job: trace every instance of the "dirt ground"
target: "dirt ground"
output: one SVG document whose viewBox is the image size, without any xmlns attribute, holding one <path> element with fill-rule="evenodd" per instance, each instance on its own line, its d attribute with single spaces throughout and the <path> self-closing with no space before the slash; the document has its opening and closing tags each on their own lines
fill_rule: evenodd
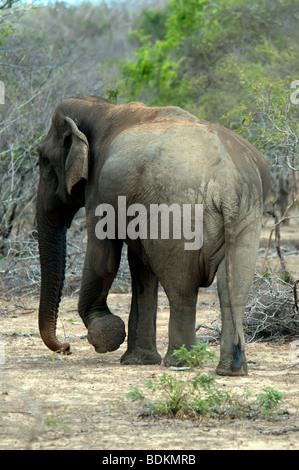
<svg viewBox="0 0 299 470">
<path fill-rule="evenodd" d="M 249 375 L 245 377 L 220 377 L 219 385 L 232 393 L 242 394 L 248 390 L 255 396 L 266 387 L 272 387 L 283 394 L 284 401 L 282 408 L 288 412 L 275 421 L 240 419 L 231 419 L 216 421 L 145 417 L 141 403 L 133 403 L 126 397 L 130 387 L 143 387 L 146 381 L 166 371 L 163 366 L 123 366 L 118 362 L 126 347 L 125 342 L 118 351 L 102 355 L 97 354 L 86 339 L 86 330 L 77 313 L 77 295 L 62 299 L 57 329 L 59 338 L 66 337 L 71 344 L 72 355 L 66 357 L 58 356 L 46 349 L 39 336 L 37 322 L 38 298 L 22 298 L 8 302 L 0 300 L 1 329 L 0 340 L 0 449 L 65 450 L 178 450 L 182 451 L 211 450 L 299 450 L 299 367 L 294 359 L 294 351 L 292 341 L 273 344 L 254 342 L 247 345 L 247 358 L 249 362 Z M 213 287 L 209 289 L 201 289 L 198 298 L 197 323 L 220 324 L 219 304 L 216 291 Z M 160 291 L 157 327 L 157 346 L 162 357 L 166 352 L 167 346 L 169 310 L 166 295 Z M 131 295 L 111 293 L 109 297 L 109 304 L 113 312 L 120 316 L 127 323 Z M 183 377 L 186 371 L 172 372 Z M 217 364 L 213 364 L 206 369 L 213 370 Z M 265 232 L 264 243 L 268 239 Z M 292 235 L 297 238 L 296 231 Z"/>
<path fill-rule="evenodd" d="M 68 297 L 62 303 L 58 332 L 60 337 L 65 335 L 71 343 L 73 354 L 67 357 L 58 356 L 48 351 L 37 334 L 36 313 L 38 302 L 26 300 L 20 305 L 0 306 L 7 309 L 7 316 L 1 318 L 2 332 L 1 340 L 5 349 L 5 363 L 1 365 L 0 426 L 0 449 L 56 449 L 155 450 L 282 449 L 287 450 L 299 449 L 299 366 L 293 366 L 292 357 L 294 351 L 289 344 L 275 345 L 252 343 L 247 346 L 247 357 L 250 362 L 248 378 L 231 377 L 219 378 L 219 383 L 228 390 L 241 394 L 246 390 L 258 395 L 265 387 L 272 387 L 283 394 L 284 401 L 283 408 L 289 412 L 274 422 L 262 420 L 236 420 L 205 422 L 198 420 L 181 420 L 143 417 L 142 405 L 130 402 L 126 396 L 130 386 L 143 388 L 146 381 L 166 371 L 163 366 L 122 366 L 119 362 L 119 357 L 125 350 L 125 343 L 118 351 L 103 355 L 96 354 L 86 339 L 86 331 L 76 311 L 76 300 Z M 167 347 L 168 309 L 166 296 L 161 294 L 158 321 L 158 347 L 161 354 L 165 354 Z M 130 299 L 128 294 L 110 294 L 110 307 L 127 322 Z M 204 312 L 198 310 L 198 321 L 214 321 L 218 314 L 217 308 L 210 308 Z M 211 302 L 212 292 L 201 292 L 200 302 Z M 187 372 L 171 372 L 183 375 Z"/>
</svg>

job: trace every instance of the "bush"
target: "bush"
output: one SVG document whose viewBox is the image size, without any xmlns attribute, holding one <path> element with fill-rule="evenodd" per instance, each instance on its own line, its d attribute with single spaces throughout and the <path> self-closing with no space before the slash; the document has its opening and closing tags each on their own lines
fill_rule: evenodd
<svg viewBox="0 0 299 470">
<path fill-rule="evenodd" d="M 252 418 L 260 416 L 273 420 L 282 412 L 278 407 L 282 399 L 281 393 L 269 387 L 265 388 L 258 396 L 256 400 L 250 400 L 250 392 L 240 397 L 234 397 L 229 392 L 220 390 L 216 376 L 212 373 L 204 374 L 196 368 L 201 369 L 216 358 L 215 351 L 207 348 L 207 343 L 199 343 L 188 350 L 184 345 L 172 354 L 187 367 L 177 368 L 180 374 L 184 371 L 188 372 L 183 380 L 176 373 L 164 373 L 153 380 L 149 380 L 145 385 L 146 389 L 160 397 L 154 401 L 148 401 L 144 392 L 137 387 L 132 387 L 126 396 L 133 401 L 142 401 L 151 415 L 165 415 L 176 418 L 196 417 L 217 418 L 239 418 L 243 417 Z"/>
</svg>

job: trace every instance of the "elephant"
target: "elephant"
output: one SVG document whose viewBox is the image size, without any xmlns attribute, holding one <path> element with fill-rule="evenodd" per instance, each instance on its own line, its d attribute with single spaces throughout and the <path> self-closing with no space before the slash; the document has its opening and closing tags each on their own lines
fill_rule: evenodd
<svg viewBox="0 0 299 470">
<path fill-rule="evenodd" d="M 189 349 L 196 344 L 195 321 L 198 292 L 200 287 L 209 287 L 216 277 L 222 323 L 220 343 L 220 358 L 216 370 L 217 375 L 247 375 L 243 321 L 244 312 L 255 269 L 262 222 L 263 204 L 269 189 L 269 171 L 263 155 L 241 136 L 222 126 L 203 120 L 176 106 L 150 107 L 142 103 L 112 104 L 100 97 L 88 96 L 65 99 L 58 104 L 53 115 L 49 131 L 39 149 L 39 182 L 37 194 L 37 220 L 41 275 L 39 314 L 39 329 L 42 340 L 50 350 L 70 354 L 70 343 L 58 341 L 56 334 L 56 321 L 64 281 L 66 253 L 66 233 L 78 209 L 85 206 L 86 217 L 87 245 L 77 309 L 87 330 L 87 340 L 100 353 L 117 350 L 126 338 L 125 324 L 122 319 L 111 312 L 107 304 L 109 290 L 118 271 L 123 245 L 126 244 L 132 284 L 132 296 L 128 324 L 127 348 L 120 360 L 122 364 L 161 364 L 162 360 L 156 346 L 157 286 L 162 286 L 168 298 L 170 311 L 167 352 L 163 364 L 167 367 L 177 365 L 177 360 L 172 353 L 183 345 Z M 114 236 L 106 230 L 106 236 L 97 236 L 96 230 L 106 207 L 114 208 L 116 229 L 129 227 L 132 216 L 132 207 L 142 207 L 149 211 L 152 205 L 169 207 L 190 207 L 190 224 L 195 224 L 195 207 L 202 207 L 202 244 L 192 249 L 186 249 L 184 237 L 142 236 L 129 236 L 129 231 L 122 230 Z M 124 213 L 118 206 L 120 196 L 125 198 L 131 212 Z"/>
</svg>

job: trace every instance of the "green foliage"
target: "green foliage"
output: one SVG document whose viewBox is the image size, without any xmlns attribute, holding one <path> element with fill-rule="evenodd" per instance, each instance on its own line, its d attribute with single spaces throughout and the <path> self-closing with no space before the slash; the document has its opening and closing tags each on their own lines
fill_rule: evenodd
<svg viewBox="0 0 299 470">
<path fill-rule="evenodd" d="M 2 44 L 12 31 L 12 24 L 10 23 L 6 24 L 5 24 L 1 27 L 0 34 L 0 47 Z M 0 58 L 2 58 L 5 56 L 1 55 Z M 1 15 L 0 17 L 1 19 Z"/>
<path fill-rule="evenodd" d="M 208 364 L 216 359 L 216 354 L 214 349 L 208 349 L 208 343 L 198 343 L 197 345 L 188 350 L 184 344 L 180 349 L 173 352 L 173 356 L 178 359 L 177 360 L 179 364 L 184 365 L 192 369 L 197 368 L 203 368 L 205 364 Z"/>
<path fill-rule="evenodd" d="M 141 28 L 133 32 L 138 38 L 140 42 L 140 46 L 135 53 L 137 61 L 127 61 L 123 68 L 123 75 L 125 94 L 129 99 L 143 99 L 153 104 L 165 105 L 172 101 L 175 95 L 178 104 L 187 101 L 188 80 L 186 80 L 179 73 L 180 67 L 180 63 L 173 51 L 180 43 L 182 37 L 184 37 L 194 29 L 194 13 L 198 20 L 201 13 L 201 4 L 207 4 L 206 0 L 191 0 L 187 2 L 185 0 L 177 2 L 172 1 L 166 9 L 164 13 L 165 23 L 165 29 L 164 38 L 153 40 L 153 34 L 150 27 L 145 28 L 146 21 L 141 22 Z M 149 14 L 146 14 L 145 19 L 149 19 Z M 160 12 L 160 19 L 164 16 Z M 157 37 L 161 37 L 161 33 Z"/>
<path fill-rule="evenodd" d="M 282 399 L 281 393 L 269 387 L 264 389 L 264 393 L 259 394 L 256 401 L 250 400 L 250 394 L 246 393 L 244 397 L 234 397 L 227 391 L 221 390 L 213 373 L 204 374 L 195 369 L 201 369 L 216 358 L 214 350 L 209 350 L 206 344 L 198 344 L 189 350 L 184 345 L 172 354 L 183 364 L 187 364 L 188 374 L 183 378 L 175 373 L 164 373 L 153 380 L 146 381 L 145 388 L 152 393 L 158 395 L 158 399 L 154 401 L 147 401 L 145 393 L 136 386 L 131 388 L 127 395 L 130 400 L 143 402 L 151 414 L 166 415 L 179 418 L 186 417 L 202 416 L 216 418 L 256 417 L 260 415 L 265 418 L 273 420 L 282 412 L 278 407 Z M 179 374 L 184 373 L 180 370 Z"/>
<path fill-rule="evenodd" d="M 119 93 L 119 89 L 112 89 L 114 88 L 107 87 L 106 90 L 106 94 L 105 99 L 106 99 L 111 103 L 116 103 L 118 98 Z"/>
<path fill-rule="evenodd" d="M 245 79 L 243 78 L 244 87 L 247 91 L 251 99 L 245 103 L 232 109 L 226 116 L 230 122 L 236 122 L 237 131 L 248 135 L 250 140 L 259 148 L 268 155 L 270 163 L 276 164 L 276 157 L 278 153 L 284 154 L 286 146 L 290 162 L 292 161 L 292 157 L 298 153 L 298 146 L 297 137 L 299 130 L 299 107 L 291 103 L 291 80 L 279 80 L 271 82 L 264 78 L 257 80 L 253 83 L 245 83 Z"/>
<path fill-rule="evenodd" d="M 151 37 L 153 43 L 158 39 L 161 40 L 165 37 L 166 31 L 166 24 L 168 13 L 168 6 L 163 9 L 143 9 L 141 13 L 141 17 L 135 26 L 145 36 Z M 136 36 L 136 29 L 131 34 L 132 36 Z"/>
<path fill-rule="evenodd" d="M 66 413 L 67 409 L 67 407 L 63 407 L 65 408 L 61 411 L 57 412 L 53 412 L 53 413 L 48 415 L 44 420 L 44 425 L 56 431 L 60 431 L 68 434 L 72 432 L 72 430 L 68 423 L 68 418 Z"/>
<path fill-rule="evenodd" d="M 196 367 L 201 368 L 215 359 L 215 350 L 207 350 L 207 343 L 201 344 L 200 343 L 188 350 L 184 345 L 173 354 L 178 360 L 179 364 L 187 365 L 189 371 L 187 380 L 182 379 L 176 375 L 165 373 L 153 380 L 149 380 L 145 385 L 147 389 L 161 394 L 161 398 L 155 402 L 148 402 L 147 406 L 150 411 L 155 414 L 165 414 L 178 417 L 195 415 L 195 413 L 206 414 L 214 408 L 226 401 L 228 395 L 224 392 L 220 392 L 216 386 L 214 374 L 191 374 Z M 137 387 L 132 387 L 127 396 L 133 401 L 139 400 L 144 401 L 145 397 L 144 393 Z"/>
<path fill-rule="evenodd" d="M 280 81 L 284 82 L 286 92 L 290 82 L 289 78 L 297 73 L 296 65 L 299 58 L 298 48 L 294 47 L 298 33 L 295 19 L 295 4 L 293 0 L 255 1 L 249 3 L 245 0 L 221 0 L 212 3 L 205 0 L 172 0 L 164 12 L 165 18 L 165 30 L 164 37 L 155 38 L 155 32 L 148 28 L 139 28 L 134 32 L 139 38 L 140 44 L 135 52 L 136 60 L 126 61 L 122 71 L 122 87 L 125 98 L 133 100 L 144 100 L 149 104 L 156 105 L 175 104 L 188 109 L 203 118 L 228 124 L 235 128 L 239 127 L 243 119 L 242 113 L 235 115 L 236 119 L 231 122 L 229 118 L 233 109 L 250 106 L 255 84 L 272 83 L 274 92 L 276 81 L 281 91 Z M 289 97 L 285 97 L 284 103 L 289 102 Z"/>
<path fill-rule="evenodd" d="M 261 415 L 265 417 L 273 420 L 277 419 L 277 414 L 282 414 L 282 410 L 278 409 L 278 405 L 283 402 L 282 394 L 271 387 L 266 387 L 263 391 L 266 393 L 260 393 L 257 397 L 257 404 L 260 408 Z"/>
<path fill-rule="evenodd" d="M 144 396 L 142 392 L 140 391 L 138 387 L 131 387 L 130 392 L 128 392 L 127 397 L 131 399 L 131 401 L 143 400 L 144 398 Z"/>
</svg>

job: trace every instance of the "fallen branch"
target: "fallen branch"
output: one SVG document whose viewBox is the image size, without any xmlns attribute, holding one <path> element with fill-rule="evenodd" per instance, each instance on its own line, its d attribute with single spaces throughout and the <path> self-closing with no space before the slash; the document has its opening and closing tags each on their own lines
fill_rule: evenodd
<svg viewBox="0 0 299 470">
<path fill-rule="evenodd" d="M 269 434 L 278 435 L 285 434 L 289 432 L 294 432 L 299 431 L 299 426 L 286 426 L 285 428 L 279 429 L 268 429 L 268 427 L 265 431 L 263 428 L 259 428 L 259 433 L 264 434 Z"/>
</svg>

